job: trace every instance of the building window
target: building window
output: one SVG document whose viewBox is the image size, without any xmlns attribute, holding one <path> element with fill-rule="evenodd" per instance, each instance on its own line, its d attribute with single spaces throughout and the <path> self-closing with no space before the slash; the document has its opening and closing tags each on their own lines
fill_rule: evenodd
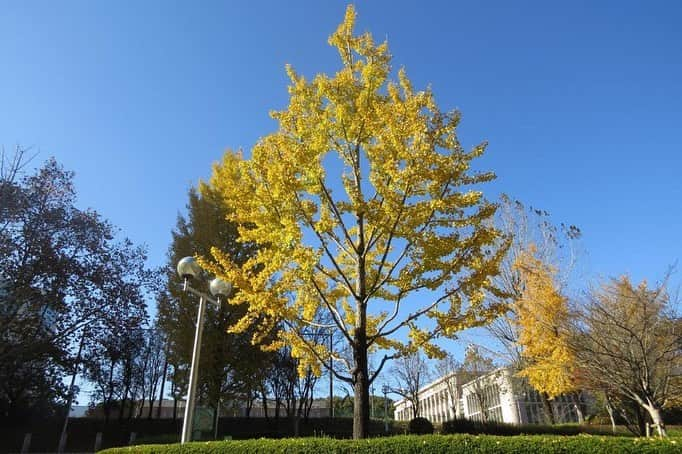
<svg viewBox="0 0 682 454">
<path fill-rule="evenodd" d="M 503 422 L 500 393 L 500 388 L 497 383 L 485 385 L 466 396 L 468 411 L 468 418 L 478 421 L 485 421 L 483 420 Z"/>
</svg>

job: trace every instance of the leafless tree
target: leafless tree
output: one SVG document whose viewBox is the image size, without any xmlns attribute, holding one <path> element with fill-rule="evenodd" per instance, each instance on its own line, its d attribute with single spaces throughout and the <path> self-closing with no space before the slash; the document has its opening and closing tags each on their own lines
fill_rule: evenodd
<svg viewBox="0 0 682 454">
<path fill-rule="evenodd" d="M 469 392 L 476 404 L 480 409 L 481 417 L 483 421 L 488 421 L 490 416 L 488 409 L 492 406 L 490 401 L 491 395 L 487 388 L 491 385 L 491 380 L 497 384 L 496 375 L 486 379 L 482 377 L 495 371 L 495 365 L 493 359 L 485 355 L 477 345 L 472 344 L 467 347 L 464 360 L 458 374 L 463 383 L 468 383 Z"/>
<path fill-rule="evenodd" d="M 423 356 L 419 353 L 411 353 L 396 360 L 392 369 L 392 373 L 397 383 L 396 387 L 391 387 L 391 391 L 406 399 L 410 403 L 414 418 L 419 417 L 421 412 L 419 391 L 426 383 L 430 376 L 429 368 Z"/>
<path fill-rule="evenodd" d="M 445 403 L 449 406 L 451 414 L 455 417 L 459 416 L 458 413 L 459 400 L 461 396 L 462 377 L 461 373 L 462 369 L 462 365 L 451 353 L 447 353 L 445 357 L 438 361 L 435 366 L 436 372 L 442 379 L 445 386 L 447 397 L 446 395 L 447 402 Z"/>
</svg>

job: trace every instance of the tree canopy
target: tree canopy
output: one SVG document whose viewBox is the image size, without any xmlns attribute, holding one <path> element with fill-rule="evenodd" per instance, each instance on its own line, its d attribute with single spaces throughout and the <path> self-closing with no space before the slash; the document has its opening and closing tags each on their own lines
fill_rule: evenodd
<svg viewBox="0 0 682 454">
<path fill-rule="evenodd" d="M 176 264 L 182 257 L 207 254 L 212 246 L 239 264 L 255 253 L 255 245 L 237 242 L 237 230 L 233 224 L 225 221 L 227 209 L 220 198 L 208 188 L 204 188 L 202 195 L 193 187 L 189 192 L 187 217 L 180 216 L 173 234 L 173 240 L 168 252 L 169 262 L 166 271 L 166 290 L 160 294 L 158 301 L 159 319 L 158 325 L 166 337 L 166 350 L 172 370 L 174 395 L 181 395 L 186 390 L 191 359 L 194 333 L 198 305 L 197 298 L 182 291 L 182 280 L 175 271 Z M 229 333 L 227 329 L 243 316 L 245 308 L 239 305 L 229 305 L 223 301 L 220 307 L 209 306 L 206 311 L 200 365 L 199 386 L 200 398 L 215 409 L 219 407 L 221 400 L 232 399 L 255 390 L 263 376 L 269 362 L 265 353 L 257 346 L 252 345 L 249 333 Z M 208 294 L 208 284 L 203 280 L 198 280 L 191 285 Z"/>
<path fill-rule="evenodd" d="M 523 368 L 519 371 L 520 375 L 526 377 L 531 385 L 540 392 L 546 394 L 551 398 L 577 390 L 576 377 L 576 362 L 574 353 L 570 346 L 570 319 L 568 301 L 559 291 L 554 279 L 556 272 L 552 267 L 535 256 L 536 249 L 532 246 L 529 251 L 524 251 L 517 259 L 515 266 L 520 273 L 522 291 L 521 296 L 515 303 L 519 336 L 519 343 L 522 348 Z"/>
<path fill-rule="evenodd" d="M 120 333 L 131 327 L 139 328 L 146 320 L 145 294 L 153 274 L 145 267 L 146 251 L 127 239 L 117 240 L 117 230 L 94 210 L 76 208 L 76 192 L 73 182 L 74 174 L 62 168 L 55 159 L 49 159 L 32 174 L 24 174 L 20 166 L 22 154 L 20 149 L 8 169 L 3 153 L 0 174 L 0 349 L 0 415 L 11 417 L 51 414 L 67 392 L 62 380 L 76 360 L 73 354 L 74 346 L 87 326 L 89 342 L 93 345 L 109 341 L 119 334 L 124 337 L 130 333 Z M 115 335 L 103 327 L 120 326 Z"/>
<path fill-rule="evenodd" d="M 490 304 L 485 295 L 499 293 L 491 283 L 506 249 L 505 239 L 491 221 L 497 206 L 487 201 L 477 186 L 495 178 L 492 172 L 472 172 L 471 163 L 485 151 L 485 142 L 466 152 L 456 135 L 460 112 L 439 110 L 431 90 L 416 91 L 402 68 L 391 81 L 391 59 L 387 43 L 375 44 L 370 33 L 354 36 L 355 10 L 349 5 L 343 21 L 328 42 L 339 51 L 342 67 L 332 77 L 321 73 L 309 81 L 288 66 L 290 106 L 272 114 L 280 129 L 260 139 L 247 159 L 240 153 L 228 152 L 214 170 L 210 184 L 229 208 L 228 220 L 239 228 L 239 242 L 258 244 L 258 252 L 241 264 L 215 247 L 202 263 L 217 275 L 233 282 L 240 290 L 231 303 L 247 305 L 247 312 L 232 329 L 236 333 L 255 325 L 259 333 L 269 333 L 272 327 L 282 323 L 288 328 L 280 331 L 271 346 L 291 345 L 293 355 L 301 359 L 302 371 L 308 364 L 318 370 L 329 353 L 324 346 L 311 344 L 299 333 L 321 311 L 331 315 L 333 327 L 343 334 L 353 354 L 346 373 L 337 376 L 355 386 L 355 437 L 365 437 L 368 418 L 368 387 L 387 360 L 422 349 L 431 357 L 444 353 L 431 341 L 441 336 L 452 337 L 461 329 L 486 323 L 501 312 L 503 303 Z M 367 353 L 369 349 L 385 350 L 384 358 L 372 376 L 368 374 Z M 403 329 L 409 339 L 404 342 L 393 336 Z"/>
<path fill-rule="evenodd" d="M 651 286 L 645 282 L 635 285 L 625 276 L 605 283 L 591 294 L 585 303 L 579 306 L 573 328 L 572 346 L 586 383 L 594 390 L 603 392 L 612 401 L 630 401 L 644 409 L 649 415 L 661 435 L 666 434 L 662 411 L 666 407 L 680 404 L 682 397 L 682 335 L 680 331 L 680 319 L 675 300 L 668 293 L 666 282 Z"/>
</svg>

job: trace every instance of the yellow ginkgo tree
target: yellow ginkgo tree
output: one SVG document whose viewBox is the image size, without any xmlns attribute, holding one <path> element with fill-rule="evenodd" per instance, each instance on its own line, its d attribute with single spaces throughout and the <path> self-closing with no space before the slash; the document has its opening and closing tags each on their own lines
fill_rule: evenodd
<svg viewBox="0 0 682 454">
<path fill-rule="evenodd" d="M 402 69 L 393 82 L 387 43 L 375 44 L 370 34 L 354 35 L 355 11 L 350 5 L 341 24 L 328 41 L 340 54 L 342 66 L 334 76 L 321 74 L 309 80 L 287 67 L 290 80 L 288 109 L 271 113 L 280 126 L 277 131 L 262 138 L 247 156 L 229 151 L 215 167 L 209 184 L 222 195 L 231 212 L 227 219 L 239 226 L 240 241 L 255 244 L 258 252 L 240 267 L 217 249 L 201 261 L 216 274 L 234 283 L 239 290 L 229 303 L 247 305 L 247 313 L 232 329 L 238 332 L 255 325 L 259 330 L 253 342 L 267 342 L 270 349 L 288 345 L 303 369 L 311 365 L 318 372 L 330 354 L 324 343 L 314 343 L 304 333 L 307 327 L 330 326 L 344 339 L 349 355 L 334 355 L 334 374 L 354 387 L 354 438 L 366 438 L 369 418 L 368 388 L 388 360 L 420 350 L 433 357 L 443 353 L 433 342 L 438 337 L 452 337 L 462 329 L 487 323 L 502 312 L 501 304 L 490 305 L 485 295 L 499 293 L 491 283 L 505 252 L 507 241 L 491 222 L 497 206 L 486 201 L 477 186 L 494 178 L 493 172 L 471 172 L 471 161 L 484 152 L 485 143 L 466 152 L 457 139 L 458 112 L 441 112 L 430 90 L 416 92 Z M 368 352 L 377 352 L 381 360 L 371 375 L 368 366 Z"/>
<path fill-rule="evenodd" d="M 570 316 L 567 298 L 559 290 L 555 280 L 556 270 L 536 256 L 536 247 L 531 244 L 528 249 L 520 252 L 513 266 L 519 274 L 521 293 L 520 297 L 514 304 L 517 328 L 521 350 L 523 368 L 519 371 L 519 375 L 527 378 L 529 383 L 538 391 L 550 399 L 563 394 L 577 392 L 576 375 L 576 359 L 570 344 Z M 551 409 L 546 409 L 551 419 L 553 419 Z"/>
</svg>

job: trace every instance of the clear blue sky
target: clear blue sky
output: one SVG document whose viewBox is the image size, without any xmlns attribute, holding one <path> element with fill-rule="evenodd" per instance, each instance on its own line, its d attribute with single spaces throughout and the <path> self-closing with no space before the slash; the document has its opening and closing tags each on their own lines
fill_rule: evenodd
<svg viewBox="0 0 682 454">
<path fill-rule="evenodd" d="M 357 2 L 359 31 L 370 30 L 378 41 L 387 37 L 396 67 L 404 66 L 418 89 L 431 84 L 442 109 L 459 108 L 464 113 L 459 136 L 468 147 L 486 138 L 491 144 L 479 167 L 494 170 L 500 178 L 489 187 L 491 198 L 502 192 L 551 212 L 554 220 L 578 225 L 584 231 L 585 268 L 590 276 L 631 273 L 635 279 L 660 277 L 667 266 L 682 256 L 682 182 L 682 4 L 678 1 L 615 1 L 531 2 L 527 1 Z M 335 71 L 339 66 L 337 53 L 325 42 L 342 18 L 346 1 L 192 2 L 105 2 L 1 1 L 0 15 L 0 145 L 29 144 L 41 151 L 40 161 L 53 155 L 67 168 L 75 171 L 81 205 L 95 208 L 137 242 L 148 244 L 152 266 L 163 263 L 177 213 L 184 211 L 187 187 L 210 175 L 210 166 L 227 147 L 250 149 L 257 139 L 276 128 L 267 111 L 284 107 L 287 100 L 285 64 L 290 63 L 303 75 Z"/>
</svg>

